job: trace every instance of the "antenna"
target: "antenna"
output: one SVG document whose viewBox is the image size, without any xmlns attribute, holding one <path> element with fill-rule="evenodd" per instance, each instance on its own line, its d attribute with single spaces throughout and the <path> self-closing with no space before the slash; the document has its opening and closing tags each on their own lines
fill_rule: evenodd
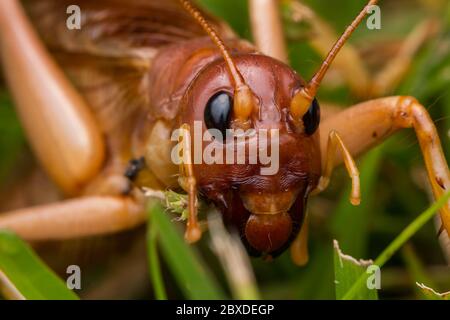
<svg viewBox="0 0 450 320">
<path fill-rule="evenodd" d="M 377 4 L 378 0 L 370 0 L 364 8 L 347 28 L 331 49 L 326 58 L 319 69 L 305 87 L 304 87 L 296 94 L 291 102 L 291 106 L 290 108 L 291 114 L 294 119 L 299 119 L 305 114 L 316 95 L 319 87 L 331 64 L 334 60 L 340 50 L 344 45 L 358 26 L 366 16 L 371 6 Z"/>
<path fill-rule="evenodd" d="M 222 55 L 227 65 L 234 84 L 235 91 L 234 98 L 234 113 L 239 124 L 244 125 L 247 121 L 253 109 L 256 100 L 252 92 L 246 83 L 243 77 L 237 68 L 229 52 L 224 43 L 212 26 L 208 23 L 199 10 L 196 9 L 189 0 L 179 0 L 179 1 L 186 11 L 193 17 L 209 36 L 221 52 Z"/>
</svg>

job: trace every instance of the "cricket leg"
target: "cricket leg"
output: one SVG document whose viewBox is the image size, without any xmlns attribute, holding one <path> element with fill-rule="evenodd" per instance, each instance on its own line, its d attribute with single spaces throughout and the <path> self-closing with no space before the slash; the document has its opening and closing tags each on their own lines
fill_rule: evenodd
<svg viewBox="0 0 450 320">
<path fill-rule="evenodd" d="M 309 259 L 308 248 L 308 232 L 309 228 L 308 219 L 308 215 L 307 215 L 302 225 L 299 233 L 295 239 L 292 243 L 290 247 L 290 252 L 292 261 L 298 266 L 302 266 L 306 265 Z"/>
<path fill-rule="evenodd" d="M 360 182 L 358 169 L 350 153 L 339 135 L 336 131 L 332 130 L 329 134 L 326 155 L 322 165 L 323 173 L 316 188 L 311 194 L 314 195 L 324 191 L 328 187 L 335 163 L 335 159 L 337 148 L 339 147 L 347 170 L 352 181 L 352 188 L 350 196 L 350 202 L 354 205 L 359 205 L 361 196 L 360 193 Z"/>
<path fill-rule="evenodd" d="M 188 214 L 187 225 L 185 234 L 185 238 L 188 243 L 193 243 L 199 240 L 202 232 L 198 222 L 198 205 L 196 179 L 194 177 L 191 153 L 190 129 L 188 124 L 183 124 L 180 131 L 179 142 L 181 145 L 181 152 L 180 156 L 181 160 L 180 169 L 180 175 L 178 180 L 180 185 L 188 194 Z"/>
<path fill-rule="evenodd" d="M 16 233 L 25 240 L 57 240 L 78 238 L 99 235 L 110 234 L 133 228 L 143 223 L 146 219 L 144 207 L 143 203 L 130 197 L 112 197 L 92 196 L 63 201 L 58 203 L 27 208 L 4 213 L 0 215 L 0 229 L 7 229 Z"/>
<path fill-rule="evenodd" d="M 321 141 L 322 152 L 326 152 L 327 145 L 326 134 L 332 130 L 338 131 L 342 139 L 346 142 L 347 150 L 354 156 L 358 155 L 384 140 L 393 133 L 404 128 L 414 128 L 422 151 L 428 176 L 434 196 L 437 199 L 450 189 L 450 174 L 437 131 L 432 120 L 424 107 L 414 97 L 398 96 L 368 101 L 355 106 L 325 120 L 321 125 L 320 129 L 322 134 Z M 450 236 L 450 201 L 440 211 L 441 220 L 445 229 Z M 342 163 L 342 156 L 338 155 L 334 165 Z"/>
<path fill-rule="evenodd" d="M 258 50 L 267 55 L 277 59 L 286 63 L 288 62 L 287 48 L 284 35 L 279 7 L 279 0 L 249 0 L 249 11 L 253 37 Z"/>
<path fill-rule="evenodd" d="M 42 44 L 25 14 L 18 0 L 1 0 L 0 5 L 0 56 L 6 78 L 14 98 L 18 113 L 30 143 L 37 157 L 52 179 L 68 194 L 76 194 L 85 183 L 95 176 L 103 164 L 104 155 L 104 142 L 93 115 L 82 98 L 73 87 Z"/>
<path fill-rule="evenodd" d="M 405 40 L 396 56 L 392 59 L 389 62 L 378 74 L 376 74 L 372 84 L 371 96 L 382 96 L 395 89 L 408 72 L 412 64 L 413 59 L 422 46 L 431 36 L 435 34 L 438 29 L 438 24 L 434 19 L 421 22 L 408 36 Z"/>
</svg>

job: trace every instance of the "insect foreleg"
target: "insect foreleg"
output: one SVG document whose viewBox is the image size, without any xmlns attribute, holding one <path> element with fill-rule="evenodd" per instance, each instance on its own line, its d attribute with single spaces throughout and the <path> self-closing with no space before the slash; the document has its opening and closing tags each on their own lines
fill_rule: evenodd
<svg viewBox="0 0 450 320">
<path fill-rule="evenodd" d="M 324 160 L 322 165 L 323 173 L 320 179 L 317 188 L 311 194 L 316 194 L 321 192 L 326 189 L 328 185 L 333 171 L 336 153 L 338 146 L 340 150 L 346 167 L 350 177 L 352 180 L 352 188 L 350 198 L 350 202 L 354 205 L 359 205 L 360 201 L 360 185 L 359 172 L 355 163 L 350 153 L 347 149 L 344 143 L 339 135 L 336 131 L 332 130 L 328 135 L 328 142 L 327 149 Z"/>
<path fill-rule="evenodd" d="M 179 140 L 181 147 L 181 152 L 180 175 L 178 180 L 180 185 L 188 194 L 188 216 L 187 227 L 185 235 L 185 239 L 190 243 L 193 243 L 197 241 L 201 238 L 201 230 L 199 226 L 197 218 L 198 210 L 197 188 L 196 181 L 193 171 L 193 166 L 191 152 L 190 129 L 189 125 L 185 124 L 181 126 Z"/>
</svg>

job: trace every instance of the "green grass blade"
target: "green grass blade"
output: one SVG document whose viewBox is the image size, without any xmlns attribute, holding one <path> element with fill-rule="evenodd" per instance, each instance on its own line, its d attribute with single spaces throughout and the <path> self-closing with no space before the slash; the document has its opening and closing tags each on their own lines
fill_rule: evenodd
<svg viewBox="0 0 450 320">
<path fill-rule="evenodd" d="M 334 278 L 333 249 L 329 241 L 324 242 L 311 242 L 310 253 L 310 260 L 305 268 L 299 268 L 300 276 L 292 282 L 296 284 L 296 291 L 297 293 L 294 298 L 302 300 L 312 299 L 327 300 L 335 299 L 335 295 L 333 282 Z"/>
<path fill-rule="evenodd" d="M 161 204 L 157 202 L 149 205 L 150 217 L 150 222 L 158 231 L 158 241 L 161 252 L 167 264 L 186 298 L 191 299 L 224 299 L 225 295 L 212 276 L 205 268 L 200 258 L 196 253 L 193 248 L 186 244 L 184 240 L 169 217 L 165 212 Z"/>
<path fill-rule="evenodd" d="M 74 300 L 78 299 L 77 295 L 67 288 L 66 284 L 59 278 L 42 262 L 27 244 L 18 237 L 12 233 L 7 231 L 0 231 L 0 270 L 6 277 L 20 294 L 26 299 L 35 300 Z"/>
<path fill-rule="evenodd" d="M 403 230 L 401 234 L 394 239 L 391 243 L 378 257 L 375 261 L 374 264 L 381 268 L 392 256 L 396 252 L 422 227 L 431 219 L 434 215 L 450 198 L 450 192 L 448 192 L 421 214 L 411 223 Z M 344 299 L 351 299 L 355 296 L 359 289 L 363 284 L 367 277 L 367 275 L 363 273 L 354 284 L 347 292 L 343 298 Z"/>
<path fill-rule="evenodd" d="M 362 274 L 366 274 L 367 269 L 372 263 L 372 261 L 357 260 L 347 255 L 343 254 L 339 247 L 338 242 L 334 241 L 334 259 L 335 283 L 336 299 L 341 299 L 345 294 Z M 368 286 L 361 286 L 355 294 L 354 299 L 371 300 L 378 300 L 378 294 L 376 289 L 369 289 Z"/>
<path fill-rule="evenodd" d="M 231 291 L 233 299 L 242 300 L 257 300 L 261 298 L 248 254 L 239 237 L 238 234 L 228 232 L 223 224 L 221 214 L 214 208 L 207 211 L 208 221 L 208 225 L 211 237 L 211 245 L 213 250 L 219 259 L 228 281 Z"/>
<path fill-rule="evenodd" d="M 161 274 L 160 265 L 157 247 L 157 240 L 158 234 L 156 224 L 149 224 L 148 226 L 147 233 L 148 255 L 149 271 L 155 293 L 156 299 L 161 300 L 167 300 L 167 296 L 165 288 L 163 279 Z"/>
</svg>

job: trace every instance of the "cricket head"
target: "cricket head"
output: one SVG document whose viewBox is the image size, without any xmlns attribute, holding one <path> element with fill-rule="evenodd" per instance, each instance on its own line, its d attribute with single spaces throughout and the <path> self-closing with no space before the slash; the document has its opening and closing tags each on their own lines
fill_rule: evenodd
<svg viewBox="0 0 450 320">
<path fill-rule="evenodd" d="M 193 172 L 200 194 L 213 202 L 222 210 L 225 222 L 239 230 L 243 242 L 251 254 L 276 256 L 285 250 L 298 233 L 303 222 L 306 200 L 309 194 L 317 185 L 321 170 L 318 128 L 320 120 L 320 110 L 316 95 L 322 81 L 335 57 L 358 25 L 366 15 L 371 5 L 377 4 L 377 0 L 370 0 L 333 47 L 317 72 L 309 82 L 304 82 L 291 68 L 272 58 L 256 54 L 246 54 L 231 56 L 220 37 L 188 0 L 179 0 L 206 31 L 223 56 L 203 68 L 192 82 L 182 99 L 180 121 L 189 131 L 189 154 L 193 164 Z"/>
<path fill-rule="evenodd" d="M 243 242 L 251 254 L 256 256 L 265 255 L 276 256 L 285 250 L 298 233 L 302 224 L 307 197 L 317 184 L 321 172 L 318 127 L 320 119 L 320 110 L 318 102 L 314 99 L 306 112 L 298 118 L 293 117 L 290 110 L 292 101 L 297 93 L 302 89 L 305 83 L 290 67 L 275 59 L 259 54 L 244 54 L 233 57 L 233 61 L 238 69 L 247 88 L 248 97 L 237 97 L 233 80 L 223 59 L 219 59 L 206 66 L 192 82 L 181 101 L 180 124 L 187 125 L 189 132 L 190 160 L 193 164 L 193 171 L 200 195 L 214 203 L 221 211 L 226 224 L 238 230 Z M 251 104 L 251 111 L 244 119 L 236 107 L 236 98 Z"/>
</svg>

